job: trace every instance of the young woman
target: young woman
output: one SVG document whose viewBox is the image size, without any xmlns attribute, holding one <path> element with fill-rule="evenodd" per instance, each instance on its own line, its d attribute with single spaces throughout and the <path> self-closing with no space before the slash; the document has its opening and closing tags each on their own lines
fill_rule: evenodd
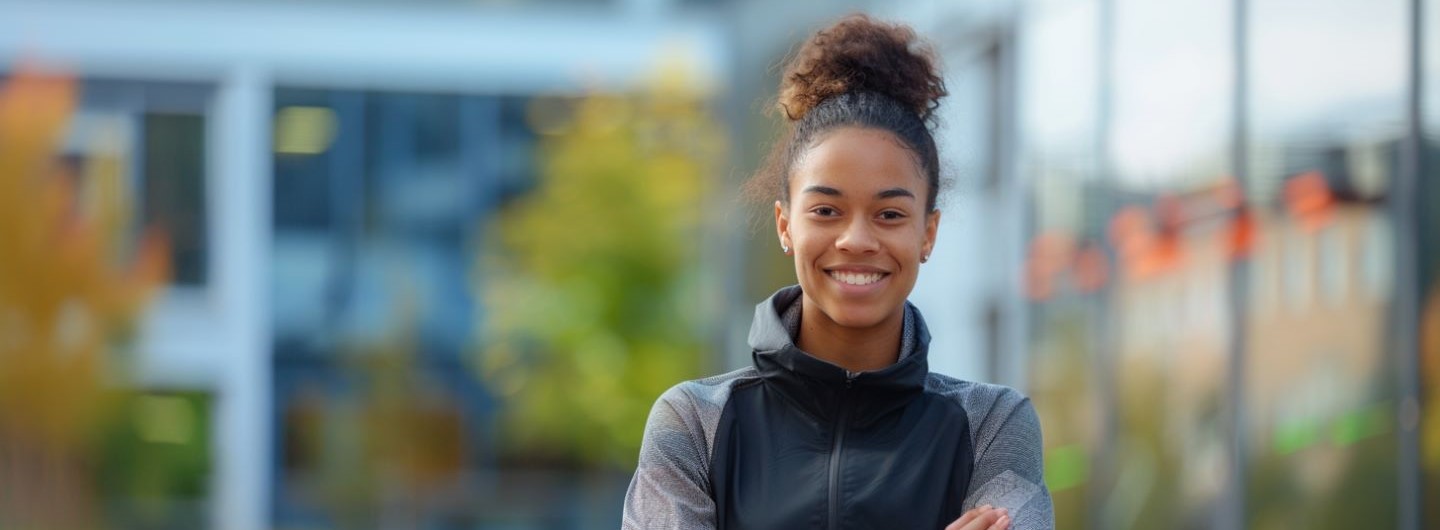
<svg viewBox="0 0 1440 530">
<path fill-rule="evenodd" d="M 676 385 L 661 396 L 649 416 L 636 472 L 624 502 L 624 528 L 728 529 L 871 528 L 968 530 L 1053 528 L 1052 503 L 1043 482 L 1040 426 L 1028 398 L 1007 387 L 958 380 L 927 371 L 929 332 L 918 310 L 906 300 L 935 242 L 938 224 L 939 160 L 931 129 L 933 113 L 945 91 L 934 57 L 909 28 L 881 23 L 857 14 L 813 35 L 789 62 L 781 82 L 778 105 L 790 128 L 751 185 L 771 195 L 781 251 L 793 257 L 798 286 L 785 287 L 757 306 L 749 338 L 755 365 L 735 372 Z"/>
</svg>

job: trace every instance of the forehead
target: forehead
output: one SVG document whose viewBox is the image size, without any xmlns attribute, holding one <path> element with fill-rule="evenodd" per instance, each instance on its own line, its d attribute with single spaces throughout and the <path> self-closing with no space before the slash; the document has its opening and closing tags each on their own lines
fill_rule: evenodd
<svg viewBox="0 0 1440 530">
<path fill-rule="evenodd" d="M 823 185 L 839 189 L 843 192 L 852 190 L 859 192 L 899 187 L 916 191 L 917 197 L 926 184 L 923 173 L 913 152 L 890 132 L 866 128 L 844 127 L 831 132 L 809 148 L 793 168 L 790 185 L 792 193 L 812 185 Z"/>
</svg>

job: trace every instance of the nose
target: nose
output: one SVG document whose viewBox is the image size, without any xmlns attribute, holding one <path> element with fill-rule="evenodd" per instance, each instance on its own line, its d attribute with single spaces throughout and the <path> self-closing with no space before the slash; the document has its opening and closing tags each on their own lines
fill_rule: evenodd
<svg viewBox="0 0 1440 530">
<path fill-rule="evenodd" d="M 873 231 L 873 226 L 864 219 L 857 216 L 848 224 L 835 242 L 836 249 L 843 251 L 860 254 L 867 254 L 879 252 L 880 247 L 879 241 Z"/>
</svg>

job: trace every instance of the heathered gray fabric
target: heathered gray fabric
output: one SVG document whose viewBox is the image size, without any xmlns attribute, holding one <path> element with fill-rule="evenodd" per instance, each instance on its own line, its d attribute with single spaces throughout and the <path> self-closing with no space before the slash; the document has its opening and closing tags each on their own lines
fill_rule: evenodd
<svg viewBox="0 0 1440 530">
<path fill-rule="evenodd" d="M 643 438 L 637 468 L 625 498 L 622 525 L 623 529 L 661 529 L 702 530 L 715 528 L 715 506 L 711 496 L 709 472 L 716 428 L 724 405 L 735 385 L 760 378 L 753 366 L 736 371 L 704 379 L 680 383 L 663 393 L 652 408 Z"/>
<path fill-rule="evenodd" d="M 729 373 L 680 383 L 663 393 L 653 406 L 644 433 L 637 468 L 624 501 L 622 529 L 715 529 L 715 508 L 710 489 L 709 472 L 717 423 L 732 389 L 760 378 L 753 366 Z M 964 381 L 931 372 L 926 381 L 926 391 L 957 400 L 968 414 L 976 461 L 964 508 L 987 504 L 1008 509 L 1013 519 L 1011 530 L 1053 530 L 1053 514 L 1050 496 L 1044 485 L 1039 421 L 1028 398 L 1008 387 Z M 782 329 L 793 339 L 799 332 L 800 304 L 798 300 L 779 315 L 771 314 L 772 321 L 754 323 L 752 329 Z M 905 314 L 900 359 L 915 349 L 914 323 L 909 311 Z"/>
<path fill-rule="evenodd" d="M 1039 420 L 1029 399 L 1019 392 L 1006 386 L 966 381 L 931 372 L 926 380 L 926 392 L 949 397 L 961 403 L 969 420 L 975 456 L 970 486 L 964 505 L 965 511 L 986 504 L 1007 509 L 1013 520 L 1010 528 L 1014 530 L 1050 529 L 1054 527 L 1052 501 L 1043 480 L 1043 447 Z"/>
</svg>

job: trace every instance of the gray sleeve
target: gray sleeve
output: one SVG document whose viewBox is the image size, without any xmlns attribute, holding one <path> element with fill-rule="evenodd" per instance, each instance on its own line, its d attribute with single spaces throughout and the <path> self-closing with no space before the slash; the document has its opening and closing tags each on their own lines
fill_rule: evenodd
<svg viewBox="0 0 1440 530">
<path fill-rule="evenodd" d="M 665 392 L 656 402 L 650 413 L 643 437 L 637 468 L 625 496 L 622 529 L 715 529 L 715 506 L 709 491 L 709 451 L 705 430 L 693 399 L 678 385 Z"/>
<path fill-rule="evenodd" d="M 969 492 L 966 496 L 965 510 L 986 504 L 1007 509 L 1013 519 L 1011 530 L 1051 530 L 1055 527 L 1051 497 L 1044 483 L 1042 435 L 1037 415 L 1029 399 L 1013 389 L 985 384 L 990 389 L 1000 389 L 988 411 L 973 428 L 976 459 Z"/>
</svg>

